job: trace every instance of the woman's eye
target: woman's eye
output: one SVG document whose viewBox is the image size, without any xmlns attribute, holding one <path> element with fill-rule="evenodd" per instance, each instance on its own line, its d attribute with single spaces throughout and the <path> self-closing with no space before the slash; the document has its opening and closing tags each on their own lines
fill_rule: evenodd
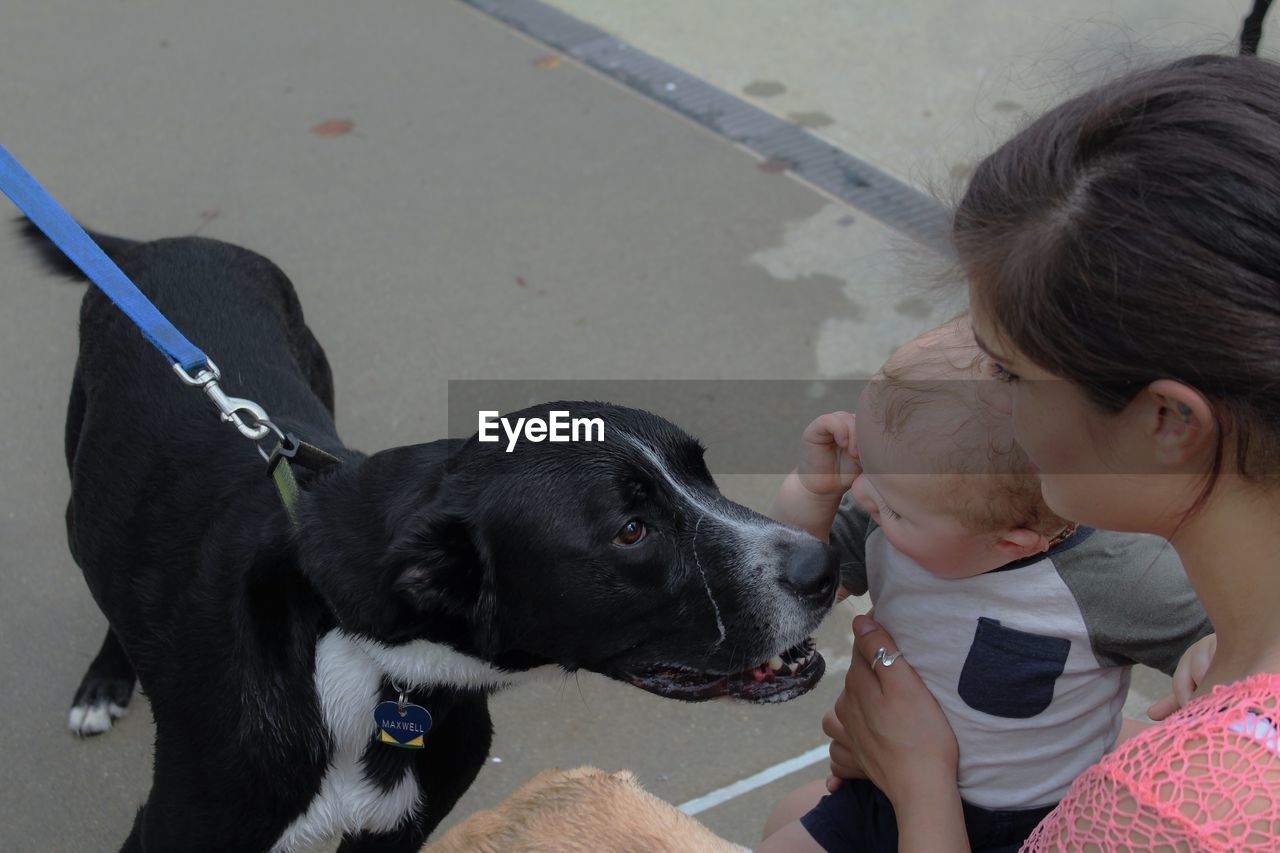
<svg viewBox="0 0 1280 853">
<path fill-rule="evenodd" d="M 887 506 L 885 506 L 882 511 L 884 515 L 893 520 L 898 520 L 902 517 L 896 512 Z"/>
<path fill-rule="evenodd" d="M 1004 366 L 997 362 L 991 362 L 991 371 L 993 378 L 1000 382 L 1011 383 L 1018 381 L 1019 377 L 1015 374 L 1008 371 Z"/>
<path fill-rule="evenodd" d="M 643 539 L 646 534 L 646 529 L 644 523 L 637 519 L 632 519 L 622 526 L 614 538 L 612 543 L 625 546 L 634 545 Z"/>
</svg>

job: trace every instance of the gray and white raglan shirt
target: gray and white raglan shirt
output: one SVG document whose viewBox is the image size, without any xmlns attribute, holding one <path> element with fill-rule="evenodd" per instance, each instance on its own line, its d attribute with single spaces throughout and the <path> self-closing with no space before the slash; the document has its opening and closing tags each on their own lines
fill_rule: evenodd
<svg viewBox="0 0 1280 853">
<path fill-rule="evenodd" d="M 1159 537 L 1082 528 L 1050 551 L 975 577 L 950 580 L 934 576 L 891 545 L 880 528 L 846 496 L 834 523 L 830 540 L 840 557 L 842 583 L 852 594 L 870 593 L 876 620 L 886 628 L 944 710 L 959 743 L 959 789 L 965 802 L 988 809 L 1020 809 L 1055 804 L 1083 770 L 1097 762 L 1116 742 L 1133 664 L 1142 663 L 1171 674 L 1186 647 L 1212 630 L 1172 547 Z"/>
</svg>

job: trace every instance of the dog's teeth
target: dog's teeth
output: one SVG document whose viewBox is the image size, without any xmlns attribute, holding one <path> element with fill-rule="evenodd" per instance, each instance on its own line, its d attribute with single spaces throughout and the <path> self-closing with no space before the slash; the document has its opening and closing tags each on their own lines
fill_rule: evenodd
<svg viewBox="0 0 1280 853">
<path fill-rule="evenodd" d="M 784 666 L 784 662 L 780 656 L 775 656 L 768 661 L 768 668 L 774 671 L 780 670 Z"/>
<path fill-rule="evenodd" d="M 802 664 L 793 663 L 788 665 L 788 670 L 790 674 L 795 674 L 799 669 Z"/>
</svg>

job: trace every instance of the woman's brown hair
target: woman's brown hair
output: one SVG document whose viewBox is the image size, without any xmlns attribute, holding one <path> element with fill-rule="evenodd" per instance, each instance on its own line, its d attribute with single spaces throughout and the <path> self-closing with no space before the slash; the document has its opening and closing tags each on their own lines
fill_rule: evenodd
<svg viewBox="0 0 1280 853">
<path fill-rule="evenodd" d="M 976 300 L 994 320 L 1002 336 L 1043 369 L 1076 383 L 1102 411 L 1118 413 L 1149 383 L 1165 377 L 1182 381 L 1207 396 L 1221 425 L 1211 479 L 1223 469 L 1223 431 L 1232 438 L 1237 472 L 1256 479 L 1274 472 L 1280 456 L 1280 66 L 1257 58 L 1206 55 L 1132 73 L 1070 100 L 1037 119 L 979 165 L 956 211 L 952 238 Z"/>
</svg>

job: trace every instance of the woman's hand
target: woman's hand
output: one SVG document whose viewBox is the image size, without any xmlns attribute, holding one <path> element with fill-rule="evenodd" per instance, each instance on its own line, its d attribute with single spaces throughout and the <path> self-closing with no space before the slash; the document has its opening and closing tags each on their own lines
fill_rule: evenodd
<svg viewBox="0 0 1280 853">
<path fill-rule="evenodd" d="M 937 852 L 969 850 L 957 780 L 958 750 L 955 736 L 938 703 L 904 656 L 893 657 L 897 649 L 892 637 L 869 616 L 860 615 L 854 619 L 854 652 L 843 690 L 835 704 L 834 715 L 839 724 L 832 733 L 832 771 L 846 772 L 856 767 L 888 796 L 894 807 L 899 828 L 900 850 Z M 893 663 L 873 663 L 881 650 Z"/>
<path fill-rule="evenodd" d="M 826 786 L 829 793 L 834 793 L 844 779 L 866 778 L 866 774 L 855 756 L 849 735 L 837 717 L 834 708 L 826 712 L 822 720 L 822 730 L 831 740 L 829 751 L 830 757 L 829 765 L 830 773 Z"/>
</svg>

